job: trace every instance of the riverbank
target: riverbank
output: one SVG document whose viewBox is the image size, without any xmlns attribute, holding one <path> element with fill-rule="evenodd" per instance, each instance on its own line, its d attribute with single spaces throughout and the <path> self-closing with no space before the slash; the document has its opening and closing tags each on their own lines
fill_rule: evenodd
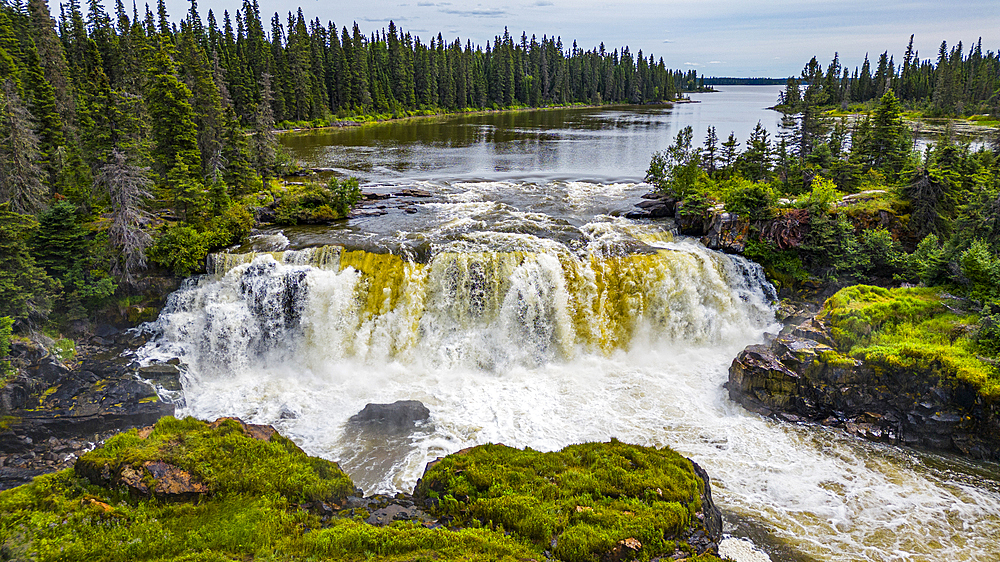
<svg viewBox="0 0 1000 562">
<path fill-rule="evenodd" d="M 471 109 L 466 111 L 440 112 L 425 110 L 411 114 L 396 116 L 384 114 L 364 115 L 357 119 L 351 118 L 328 122 L 319 126 L 306 126 L 308 122 L 298 122 L 299 126 L 275 129 L 271 133 L 280 134 L 286 134 L 364 126 L 385 123 L 404 123 L 408 121 L 432 118 L 485 115 L 522 112 L 572 109 L 612 108 L 634 106 L 638 104 L 613 103 L 601 104 L 572 103 L 537 107 L 521 106 L 507 108 L 489 109 Z M 701 103 L 697 100 L 692 100 L 687 97 L 674 100 L 648 103 L 638 105 L 657 106 L 669 108 L 674 104 Z"/>
</svg>

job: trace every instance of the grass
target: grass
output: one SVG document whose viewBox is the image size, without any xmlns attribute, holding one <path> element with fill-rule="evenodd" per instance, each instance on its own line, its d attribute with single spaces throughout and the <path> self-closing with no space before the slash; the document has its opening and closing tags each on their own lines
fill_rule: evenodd
<svg viewBox="0 0 1000 562">
<path fill-rule="evenodd" d="M 890 289 L 859 285 L 842 289 L 825 303 L 823 313 L 831 328 L 831 334 L 841 351 L 876 367 L 937 376 L 944 380 L 959 381 L 971 384 L 984 398 L 1000 399 L 1000 370 L 981 356 L 972 335 L 979 318 L 971 314 L 957 313 L 947 306 L 947 300 L 935 288 L 912 288 Z"/>
<path fill-rule="evenodd" d="M 192 418 L 180 420 L 166 417 L 150 431 L 131 430 L 108 440 L 104 446 L 83 456 L 75 468 L 36 478 L 33 483 L 0 493 L 0 560 L 189 562 L 322 560 L 441 561 L 509 561 L 544 560 L 550 536 L 558 538 L 553 554 L 560 560 L 596 560 L 624 537 L 641 540 L 640 560 L 691 548 L 674 540 L 695 518 L 703 485 L 688 461 L 669 449 L 658 450 L 619 443 L 574 445 L 554 454 L 489 445 L 445 458 L 426 475 L 422 490 L 439 499 L 437 515 L 452 514 L 454 528 L 426 528 L 416 523 L 398 522 L 379 528 L 357 519 L 335 517 L 326 521 L 305 509 L 301 502 L 319 499 L 332 500 L 354 492 L 353 484 L 334 463 L 306 455 L 295 444 L 275 433 L 265 440 L 255 439 L 237 420 L 224 421 L 215 428 Z M 197 500 L 170 501 L 133 494 L 101 477 L 152 460 L 167 462 L 188 471 L 211 490 Z M 690 560 L 717 562 L 715 556 L 705 555 Z"/>
</svg>

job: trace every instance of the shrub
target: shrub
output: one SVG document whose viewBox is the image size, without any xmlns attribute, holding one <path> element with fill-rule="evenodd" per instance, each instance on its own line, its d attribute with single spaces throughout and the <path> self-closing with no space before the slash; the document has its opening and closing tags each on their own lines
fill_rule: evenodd
<svg viewBox="0 0 1000 562">
<path fill-rule="evenodd" d="M 959 259 L 962 276 L 968 281 L 970 297 L 983 300 L 993 297 L 1000 296 L 1000 259 L 991 252 L 989 246 L 980 239 L 976 239 L 967 250 L 962 253 Z"/>
<path fill-rule="evenodd" d="M 325 185 L 311 182 L 303 186 L 294 186 L 285 193 L 275 210 L 276 222 L 287 225 L 325 223 L 345 217 L 361 198 L 361 192 L 357 179 L 351 178 L 341 181 L 333 178 Z"/>
<path fill-rule="evenodd" d="M 178 275 L 187 275 L 203 268 L 203 262 L 209 251 L 211 236 L 198 232 L 194 227 L 186 225 L 175 225 L 167 228 L 165 232 L 156 239 L 153 245 L 148 251 L 148 257 L 156 263 L 171 270 Z"/>
<path fill-rule="evenodd" d="M 751 182 L 741 177 L 737 176 L 723 183 L 721 187 L 722 197 L 726 210 L 747 218 L 752 221 L 769 219 L 774 216 L 777 197 L 773 189 L 765 182 Z"/>
<path fill-rule="evenodd" d="M 813 216 L 819 215 L 827 212 L 830 208 L 833 202 L 839 199 L 841 195 L 833 181 L 817 175 L 813 180 L 811 191 L 805 197 L 801 198 L 798 202 L 801 207 L 808 209 Z"/>
</svg>

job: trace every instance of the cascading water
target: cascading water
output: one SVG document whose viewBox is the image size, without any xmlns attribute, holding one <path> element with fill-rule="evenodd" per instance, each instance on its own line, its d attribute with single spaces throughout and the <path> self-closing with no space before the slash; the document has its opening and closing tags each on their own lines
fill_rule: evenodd
<svg viewBox="0 0 1000 562">
<path fill-rule="evenodd" d="M 180 357 L 187 366 L 181 413 L 211 419 L 225 414 L 274 425 L 309 452 L 338 461 L 367 492 L 410 489 L 428 460 L 482 442 L 551 450 L 576 442 L 618 439 L 645 445 L 669 446 L 697 460 L 712 475 L 713 497 L 738 522 L 731 531 L 772 548 L 772 560 L 935 562 L 941 560 L 995 562 L 1000 552 L 1000 468 L 861 441 L 836 430 L 766 420 L 729 401 L 723 388 L 733 356 L 774 328 L 769 290 L 757 267 L 744 259 L 708 251 L 695 241 L 675 240 L 657 225 L 609 217 L 629 210 L 649 186 L 625 182 L 646 168 L 650 152 L 667 147 L 677 124 L 669 109 L 644 107 L 634 110 L 603 108 L 544 112 L 460 118 L 387 128 L 371 127 L 288 138 L 300 159 L 345 170 L 375 184 L 392 181 L 433 194 L 374 218 L 362 217 L 328 228 L 270 230 L 239 254 L 214 255 L 208 275 L 190 281 L 174 295 L 155 326 L 161 335 L 139 353 L 147 361 Z M 420 400 L 432 411 L 430 421 L 405 434 L 374 433 L 347 420 L 370 402 L 386 403 L 406 399 Z M 726 93 L 707 94 L 703 104 L 682 107 L 702 113 Z M 734 115 L 752 115 L 747 131 L 761 118 L 741 105 Z M 761 553 L 742 552 L 738 561 L 760 560 Z M 577 181 L 583 176 L 607 181 Z"/>
<path fill-rule="evenodd" d="M 861 442 L 835 431 L 772 422 L 747 413 L 727 400 L 722 387 L 732 356 L 773 327 L 769 302 L 774 296 L 757 266 L 741 258 L 712 252 L 692 241 L 674 242 L 661 230 L 608 219 L 582 226 L 583 240 L 570 244 L 518 233 L 472 233 L 435 246 L 425 261 L 334 246 L 260 254 L 213 255 L 210 275 L 192 279 L 173 296 L 157 324 L 162 335 L 142 352 L 146 359 L 180 357 L 186 364 L 183 413 L 208 419 L 227 414 L 277 426 L 311 453 L 338 460 L 368 492 L 411 488 L 428 460 L 476 443 L 497 442 L 552 451 L 570 443 L 614 437 L 643 444 L 669 445 L 700 460 L 711 471 L 721 506 L 758 523 L 798 550 L 824 560 L 932 560 L 944 548 L 954 560 L 983 560 L 1000 545 L 1000 492 L 995 482 L 974 483 L 957 471 L 928 467 L 936 462 L 951 468 L 956 462 Z M 350 427 L 346 420 L 369 402 L 391 402 L 400 399 L 419 399 L 433 411 L 430 422 L 403 436 L 371 435 Z"/>
</svg>

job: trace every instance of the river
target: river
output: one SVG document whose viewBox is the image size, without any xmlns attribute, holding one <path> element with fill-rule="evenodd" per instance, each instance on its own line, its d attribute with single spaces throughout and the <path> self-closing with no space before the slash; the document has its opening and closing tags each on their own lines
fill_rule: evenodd
<svg viewBox="0 0 1000 562">
<path fill-rule="evenodd" d="M 302 163 L 360 177 L 366 191 L 392 193 L 406 187 L 423 189 L 430 195 L 331 227 L 271 228 L 247 247 L 213 258 L 213 274 L 191 279 L 172 297 L 156 325 L 161 335 L 140 352 L 145 361 L 180 357 L 186 365 L 180 413 L 211 419 L 225 414 L 274 425 L 309 452 L 338 461 L 367 493 L 410 489 L 430 459 L 488 441 L 552 451 L 574 442 L 617 439 L 647 445 L 670 446 L 700 463 L 712 475 L 713 495 L 726 514 L 728 532 L 751 539 L 775 561 L 994 561 L 1000 552 L 1000 471 L 997 466 L 866 442 L 832 429 L 766 420 L 729 401 L 722 386 L 734 355 L 777 329 L 772 312 L 773 291 L 754 263 L 704 249 L 697 241 L 671 235 L 668 223 L 621 218 L 649 187 L 640 182 L 652 152 L 667 147 L 680 127 L 691 125 L 697 133 L 714 124 L 723 139 L 732 129 L 742 143 L 759 120 L 774 132 L 776 87 L 722 87 L 719 93 L 695 95 L 702 102 L 665 107 L 576 108 L 422 119 L 284 137 L 283 142 Z M 366 403 L 420 399 L 431 411 L 431 419 L 412 432 L 373 435 L 347 423 Z"/>
</svg>

